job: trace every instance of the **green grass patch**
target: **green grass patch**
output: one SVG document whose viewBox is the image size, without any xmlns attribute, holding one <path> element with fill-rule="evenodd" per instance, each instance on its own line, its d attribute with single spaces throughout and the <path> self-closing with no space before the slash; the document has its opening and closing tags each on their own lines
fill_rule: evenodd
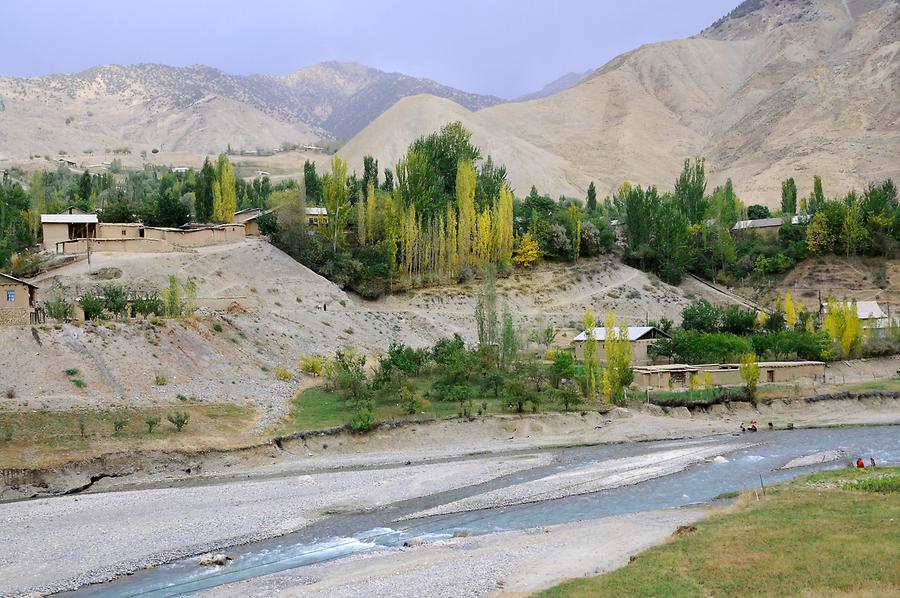
<svg viewBox="0 0 900 598">
<path fill-rule="evenodd" d="M 881 392 L 900 391 L 900 377 L 895 377 L 890 379 L 852 384 L 846 385 L 846 390 L 853 392 Z"/>
<path fill-rule="evenodd" d="M 842 487 L 845 489 L 886 494 L 900 493 L 900 475 L 894 474 L 888 474 L 886 475 L 856 480 L 844 483 Z"/>
<path fill-rule="evenodd" d="M 900 584 L 900 524 L 900 502 L 893 496 L 874 491 L 858 492 L 844 489 L 847 484 L 871 485 L 880 479 L 897 478 L 900 468 L 878 468 L 873 470 L 837 470 L 817 473 L 773 489 L 773 493 L 757 502 L 745 494 L 734 511 L 713 516 L 696 524 L 697 531 L 646 551 L 625 567 L 602 576 L 570 581 L 540 593 L 542 598 L 611 596 L 684 597 L 777 596 L 896 595 Z"/>
<path fill-rule="evenodd" d="M 286 422 L 276 430 L 276 434 L 283 434 L 341 426 L 348 423 L 353 410 L 339 393 L 331 392 L 320 386 L 307 389 L 296 396 L 292 401 L 290 414 Z M 409 379 L 415 390 L 427 403 L 416 415 L 407 415 L 401 406 L 399 396 L 382 393 L 376 395 L 373 405 L 376 417 L 380 421 L 388 420 L 417 419 L 430 417 L 443 418 L 457 417 L 459 413 L 459 406 L 457 402 L 440 400 L 433 388 L 438 376 L 429 374 Z M 487 407 L 486 414 L 505 412 L 502 401 L 493 397 L 492 393 L 473 380 L 471 386 L 474 398 L 473 402 L 476 413 L 482 406 L 482 402 Z M 563 407 L 555 403 L 544 402 L 541 406 L 541 412 L 561 412 Z"/>
</svg>

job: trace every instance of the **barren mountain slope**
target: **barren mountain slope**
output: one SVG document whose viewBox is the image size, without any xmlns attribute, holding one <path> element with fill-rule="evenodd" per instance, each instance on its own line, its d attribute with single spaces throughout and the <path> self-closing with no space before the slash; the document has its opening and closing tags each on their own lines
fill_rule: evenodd
<svg viewBox="0 0 900 598">
<path fill-rule="evenodd" d="M 782 2 L 775 0 L 752 0 L 696 38 L 648 45 L 616 58 L 576 86 L 555 95 L 530 102 L 497 105 L 474 114 L 442 103 L 439 115 L 433 103 L 421 98 L 397 104 L 347 145 L 343 151 L 351 160 L 370 152 L 388 164 L 395 162 L 403 146 L 423 133 L 425 122 L 416 112 L 427 111 L 431 124 L 458 118 L 475 130 L 475 141 L 508 165 L 514 185 L 524 192 L 532 182 L 551 194 L 583 195 L 590 179 L 598 182 L 601 195 L 625 180 L 670 187 L 685 157 L 706 156 L 713 185 L 732 177 L 744 201 L 777 204 L 782 178 L 797 177 L 803 194 L 815 173 L 823 175 L 828 193 L 838 193 L 887 176 L 900 177 L 900 103 L 895 101 L 900 83 L 900 3 L 894 0 L 833 0 Z M 548 164 L 548 153 L 560 158 Z"/>
<path fill-rule="evenodd" d="M 277 147 L 284 142 L 307 143 L 326 137 L 347 138 L 356 133 L 401 97 L 423 93 L 449 98 L 475 110 L 501 101 L 497 98 L 466 93 L 426 79 L 385 72 L 355 64 L 330 62 L 314 65 L 283 77 L 258 75 L 234 76 L 213 68 L 198 65 L 180 68 L 151 64 L 101 66 L 78 73 L 29 78 L 0 78 L 0 157 L 20 157 L 63 150 L 73 154 L 130 144 L 141 149 L 157 148 L 217 153 L 230 145 L 235 148 Z"/>
</svg>

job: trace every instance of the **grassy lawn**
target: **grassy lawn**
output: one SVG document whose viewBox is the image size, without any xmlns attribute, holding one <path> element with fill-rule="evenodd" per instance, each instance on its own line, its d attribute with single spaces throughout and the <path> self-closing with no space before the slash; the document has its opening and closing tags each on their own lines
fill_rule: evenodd
<svg viewBox="0 0 900 598">
<path fill-rule="evenodd" d="M 229 404 L 199 404 L 188 402 L 180 405 L 148 408 L 65 411 L 36 410 L 32 411 L 0 411 L 0 468 L 47 466 L 104 452 L 141 449 L 186 449 L 234 446 L 252 441 L 248 432 L 258 415 L 255 409 Z M 179 433 L 166 416 L 176 411 L 188 413 L 189 421 Z M 156 415 L 160 420 L 151 435 L 145 422 L 146 417 Z M 121 431 L 115 432 L 113 422 L 120 416 L 128 419 Z M 85 423 L 82 437 L 80 422 Z M 4 438 L 11 433 L 10 440 Z"/>
<path fill-rule="evenodd" d="M 850 469 L 815 473 L 774 489 L 773 493 L 757 502 L 752 495 L 743 495 L 732 510 L 697 523 L 696 531 L 644 552 L 630 564 L 609 574 L 567 582 L 538 594 L 540 598 L 616 596 L 662 597 L 733 596 L 900 596 L 900 467 L 860 470 Z"/>
<path fill-rule="evenodd" d="M 846 385 L 845 389 L 852 392 L 880 392 L 900 391 L 900 376 L 886 380 L 874 381 Z"/>
</svg>

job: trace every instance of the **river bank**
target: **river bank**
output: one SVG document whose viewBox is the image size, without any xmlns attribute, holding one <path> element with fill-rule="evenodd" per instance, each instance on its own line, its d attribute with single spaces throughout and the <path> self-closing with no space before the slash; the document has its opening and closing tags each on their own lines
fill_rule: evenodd
<svg viewBox="0 0 900 598">
<path fill-rule="evenodd" d="M 770 401 L 754 408 L 748 403 L 737 402 L 690 410 L 684 407 L 665 409 L 652 405 L 635 405 L 630 409 L 616 408 L 603 412 L 493 415 L 472 420 L 458 419 L 407 422 L 384 426 L 364 436 L 339 429 L 299 434 L 242 448 L 196 451 L 145 451 L 129 453 L 114 453 L 49 468 L 13 468 L 0 471 L 0 501 L 64 494 L 159 487 L 182 484 L 210 484 L 250 478 L 258 479 L 323 472 L 429 463 L 480 455 L 501 455 L 557 447 L 701 437 L 738 431 L 740 423 L 755 419 L 764 427 L 770 421 L 776 429 L 871 424 L 900 424 L 900 401 L 894 393 L 866 392 Z"/>
</svg>

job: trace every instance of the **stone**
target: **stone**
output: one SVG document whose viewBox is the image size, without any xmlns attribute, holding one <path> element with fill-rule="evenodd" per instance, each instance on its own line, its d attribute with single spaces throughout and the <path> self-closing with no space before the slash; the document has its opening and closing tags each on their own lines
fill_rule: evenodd
<svg viewBox="0 0 900 598">
<path fill-rule="evenodd" d="M 683 406 L 678 406 L 680 407 L 675 407 L 670 410 L 670 416 L 677 418 L 687 419 L 691 418 L 691 413 L 688 408 Z"/>
<path fill-rule="evenodd" d="M 664 413 L 663 409 L 660 406 L 648 403 L 643 403 L 641 407 L 641 411 L 653 415 L 663 415 Z"/>
</svg>

